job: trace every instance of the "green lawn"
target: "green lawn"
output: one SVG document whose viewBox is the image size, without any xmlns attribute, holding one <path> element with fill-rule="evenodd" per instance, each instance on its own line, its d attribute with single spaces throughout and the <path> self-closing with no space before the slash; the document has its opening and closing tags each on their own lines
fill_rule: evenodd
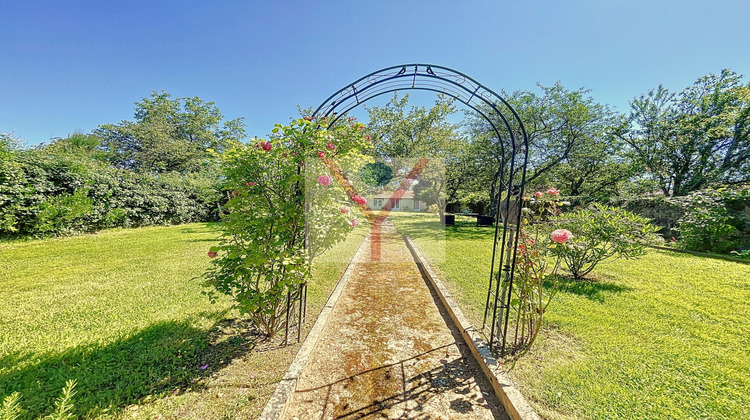
<svg viewBox="0 0 750 420">
<path fill-rule="evenodd" d="M 547 327 L 531 352 L 511 366 L 511 374 L 537 411 L 547 418 L 742 419 L 750 418 L 750 265 L 665 251 L 650 251 L 642 259 L 633 261 L 622 260 L 604 263 L 593 273 L 594 281 L 579 283 L 565 280 L 547 313 Z M 439 257 L 433 263 L 472 321 L 480 327 L 484 307 L 493 229 L 479 228 L 467 222 L 446 228 L 444 243 L 432 233 L 436 219 L 430 216 L 394 214 L 392 218 L 401 232 L 412 236 L 422 251 L 429 256 L 436 250 L 438 256 L 445 247 L 445 258 Z"/>
<path fill-rule="evenodd" d="M 0 243 L 0 399 L 16 390 L 22 393 L 23 418 L 35 418 L 48 413 L 66 379 L 76 379 L 78 392 L 73 400 L 77 414 L 87 418 L 249 418 L 257 416 L 300 345 L 279 348 L 278 343 L 264 342 L 231 310 L 228 300 L 212 306 L 201 292 L 199 276 L 208 265 L 207 251 L 219 234 L 214 224 L 191 224 L 181 226 L 110 230 L 99 234 L 59 239 Z M 309 318 L 313 321 L 365 233 L 363 229 L 320 259 L 309 290 Z"/>
</svg>

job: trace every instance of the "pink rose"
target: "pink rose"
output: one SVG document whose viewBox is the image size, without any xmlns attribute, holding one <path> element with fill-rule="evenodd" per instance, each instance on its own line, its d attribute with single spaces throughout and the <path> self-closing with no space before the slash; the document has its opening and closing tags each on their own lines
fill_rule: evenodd
<svg viewBox="0 0 750 420">
<path fill-rule="evenodd" d="M 354 120 L 354 118 L 353 117 L 349 117 L 349 122 L 353 122 Z"/>
<path fill-rule="evenodd" d="M 261 146 L 263 150 L 267 152 L 270 151 L 272 146 L 270 142 L 264 141 L 265 142 L 261 142 Z"/>
<path fill-rule="evenodd" d="M 350 223 L 351 227 L 356 227 L 358 223 L 357 219 L 355 218 L 351 220 L 350 219 Z"/>
<path fill-rule="evenodd" d="M 539 191 L 534 194 L 536 198 L 537 197 L 538 198 L 543 196 L 543 192 L 539 192 Z"/>
<path fill-rule="evenodd" d="M 340 212 L 343 214 L 345 214 L 349 212 L 350 211 L 349 207 L 345 206 L 341 206 L 343 207 L 340 207 Z"/>
<path fill-rule="evenodd" d="M 676 238 L 675 237 L 671 237 L 670 243 L 671 242 L 675 242 L 676 240 Z"/>
<path fill-rule="evenodd" d="M 217 257 L 218 253 L 213 251 L 209 251 L 207 254 L 210 258 L 214 258 Z"/>
<path fill-rule="evenodd" d="M 352 200 L 357 203 L 362 205 L 366 205 L 367 201 L 365 198 L 358 194 L 357 194 L 352 197 Z"/>
<path fill-rule="evenodd" d="M 247 186 L 248 186 L 250 187 L 255 185 L 255 183 L 253 182 L 247 182 Z"/>
<path fill-rule="evenodd" d="M 559 195 L 559 190 L 558 190 L 555 188 L 550 188 L 547 190 L 547 194 L 555 195 Z"/>
<path fill-rule="evenodd" d="M 310 116 L 306 116 L 303 118 L 307 121 L 311 121 L 314 119 Z"/>
<path fill-rule="evenodd" d="M 319 151 L 318 153 L 318 157 L 322 159 L 323 158 L 325 158 L 325 152 L 323 151 Z"/>
<path fill-rule="evenodd" d="M 566 242 L 572 238 L 573 238 L 573 234 L 568 230 L 564 229 L 558 229 L 554 231 L 553 231 L 551 235 L 551 239 L 556 242 L 562 244 L 566 243 Z"/>
<path fill-rule="evenodd" d="M 332 184 L 332 180 L 330 176 L 328 175 L 322 175 L 318 177 L 317 181 L 319 184 L 324 186 L 328 186 Z"/>
<path fill-rule="evenodd" d="M 332 142 L 328 142 L 327 147 L 327 149 L 332 150 L 336 149 L 335 148 L 335 146 Z"/>
</svg>

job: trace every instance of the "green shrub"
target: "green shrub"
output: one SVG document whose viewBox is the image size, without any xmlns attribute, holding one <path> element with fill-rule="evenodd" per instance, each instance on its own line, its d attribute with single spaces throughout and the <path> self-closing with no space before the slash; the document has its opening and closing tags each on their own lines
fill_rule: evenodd
<svg viewBox="0 0 750 420">
<path fill-rule="evenodd" d="M 731 188 L 726 187 L 695 192 L 675 200 L 685 208 L 685 215 L 679 220 L 680 240 L 679 245 L 685 249 L 704 252 L 727 253 L 750 246 L 750 188 Z"/>
<path fill-rule="evenodd" d="M 213 221 L 219 218 L 219 207 L 223 200 L 218 186 L 219 178 L 209 172 L 192 174 L 140 174 L 125 170 L 112 168 L 107 164 L 87 157 L 63 153 L 44 148 L 8 151 L 0 162 L 0 236 L 49 236 L 94 231 L 102 228 L 176 224 L 200 221 Z"/>
<path fill-rule="evenodd" d="M 553 226 L 569 230 L 573 234 L 573 238 L 565 244 L 554 248 L 556 254 L 562 257 L 571 273 L 575 279 L 582 279 L 587 275 L 601 262 L 612 257 L 627 258 L 635 258 L 645 253 L 645 245 L 657 243 L 660 239 L 656 234 L 658 228 L 649 223 L 648 219 L 619 208 L 599 204 L 595 204 L 588 208 L 577 210 L 559 215 L 550 221 Z"/>
<path fill-rule="evenodd" d="M 68 420 L 76 418 L 72 411 L 74 407 L 72 400 L 76 393 L 75 388 L 76 384 L 76 380 L 68 380 L 54 404 L 54 409 L 52 413 L 42 419 L 45 420 Z M 17 391 L 4 398 L 0 407 L 0 420 L 15 420 L 20 417 L 22 409 L 20 402 L 21 394 Z"/>
<path fill-rule="evenodd" d="M 87 197 L 88 190 L 84 189 L 78 189 L 72 194 L 63 194 L 51 197 L 40 205 L 35 226 L 35 231 L 42 234 L 49 233 L 58 233 L 75 232 L 77 228 L 80 228 L 83 217 L 90 213 L 93 207 L 91 198 Z"/>
</svg>

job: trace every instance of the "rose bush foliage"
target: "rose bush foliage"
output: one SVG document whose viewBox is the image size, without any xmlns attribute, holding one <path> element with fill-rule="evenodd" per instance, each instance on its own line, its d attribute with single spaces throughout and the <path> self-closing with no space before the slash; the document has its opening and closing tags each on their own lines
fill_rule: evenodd
<svg viewBox="0 0 750 420">
<path fill-rule="evenodd" d="M 231 197 L 224 208 L 221 243 L 209 250 L 209 256 L 214 258 L 211 268 L 204 274 L 206 293 L 213 302 L 221 295 L 230 295 L 239 311 L 250 319 L 260 331 L 271 337 L 281 329 L 286 309 L 287 293 L 297 293 L 300 285 L 308 281 L 312 260 L 337 242 L 343 240 L 357 222 L 352 210 L 348 208 L 353 202 L 328 172 L 325 163 L 335 162 L 342 165 L 363 158 L 361 152 L 370 145 L 361 132 L 363 125 L 355 122 L 339 125 L 331 129 L 317 129 L 317 122 L 302 117 L 286 126 L 277 125 L 273 130 L 275 137 L 269 140 L 256 140 L 249 144 L 236 143 L 220 156 L 225 180 L 225 187 Z"/>
<path fill-rule="evenodd" d="M 512 341 L 514 351 L 527 351 L 533 344 L 541 329 L 544 315 L 557 290 L 553 287 L 546 289 L 545 284 L 555 284 L 560 263 L 560 258 L 551 252 L 556 244 L 563 243 L 569 239 L 557 230 L 551 235 L 547 235 L 551 227 L 549 220 L 559 214 L 562 203 L 558 199 L 559 191 L 553 188 L 546 193 L 536 192 L 533 198 L 525 198 L 522 213 L 522 222 L 519 234 L 515 264 L 515 282 L 512 292 L 511 306 L 516 313 L 509 331 L 513 331 Z"/>
<path fill-rule="evenodd" d="M 587 275 L 601 262 L 612 257 L 629 258 L 635 258 L 645 253 L 645 245 L 658 243 L 661 239 L 656 234 L 658 227 L 653 226 L 648 219 L 629 212 L 620 208 L 597 204 L 588 207 L 561 214 L 551 219 L 552 225 L 567 229 L 572 234 L 571 238 L 563 243 L 552 246 L 555 255 L 560 256 L 575 279 L 581 280 Z"/>
</svg>

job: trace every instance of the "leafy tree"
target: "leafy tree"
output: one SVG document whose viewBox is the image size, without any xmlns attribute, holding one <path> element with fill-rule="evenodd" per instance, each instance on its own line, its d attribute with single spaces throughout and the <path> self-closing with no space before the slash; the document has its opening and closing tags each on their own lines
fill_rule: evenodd
<svg viewBox="0 0 750 420">
<path fill-rule="evenodd" d="M 230 142 L 245 139 L 244 120 L 239 118 L 223 122 L 223 115 L 213 102 L 207 102 L 197 97 L 187 98 L 173 98 L 167 93 L 163 91 L 159 93 L 153 92 L 150 96 L 135 104 L 135 121 L 124 121 L 118 124 L 106 124 L 99 127 L 94 133 L 101 138 L 102 148 L 107 152 L 109 161 L 117 167 L 141 171 L 160 173 L 173 171 L 182 172 L 198 172 L 212 156 L 206 149 L 212 149 L 220 153 Z"/>
<path fill-rule="evenodd" d="M 441 157 L 449 151 L 451 143 L 455 138 L 456 126 L 447 122 L 446 118 L 456 110 L 452 101 L 442 96 L 438 97 L 433 107 L 429 108 L 422 106 L 412 106 L 407 109 L 409 102 L 409 94 L 399 100 L 398 94 L 394 94 L 393 98 L 383 107 L 366 108 L 369 113 L 370 121 L 368 126 L 376 152 L 381 158 L 390 159 L 401 157 Z"/>
<path fill-rule="evenodd" d="M 593 195 L 606 194 L 616 190 L 618 182 L 630 172 L 630 167 L 622 157 L 620 143 L 614 142 L 608 134 L 616 120 L 614 112 L 594 100 L 586 89 L 570 91 L 558 83 L 550 87 L 539 86 L 542 94 L 526 91 L 517 91 L 510 94 L 502 94 L 518 114 L 525 127 L 529 142 L 529 160 L 526 181 L 529 188 L 553 185 L 563 186 L 572 195 Z M 476 113 L 468 113 L 465 124 L 472 137 L 479 160 L 478 175 L 488 194 L 487 198 L 492 204 L 496 201 L 499 190 L 496 179 L 506 175 L 500 173 L 501 163 L 510 159 L 512 148 L 506 139 L 498 139 L 489 124 Z M 511 125 L 518 139 L 522 138 L 519 127 Z M 505 142 L 504 152 L 501 141 Z"/>
<path fill-rule="evenodd" d="M 75 133 L 65 138 L 54 138 L 52 144 L 45 147 L 46 151 L 54 154 L 58 154 L 62 153 L 67 154 L 91 158 L 91 159 L 105 161 L 107 156 L 105 152 L 101 149 L 102 143 L 101 138 L 93 134 Z"/>
<path fill-rule="evenodd" d="M 413 190 L 421 200 L 437 204 L 442 219 L 447 203 L 458 199 L 460 188 L 468 181 L 467 148 L 468 142 L 459 132 L 459 127 L 447 121 L 447 117 L 456 110 L 453 101 L 441 95 L 430 109 L 424 106 L 408 106 L 409 95 L 399 98 L 397 93 L 384 107 L 367 108 L 370 118 L 368 129 L 372 136 L 376 153 L 388 162 L 400 158 L 429 158 L 443 161 L 434 160 L 428 164 L 414 185 Z"/>
<path fill-rule="evenodd" d="M 725 68 L 719 75 L 710 74 L 700 78 L 691 86 L 676 94 L 661 86 L 631 101 L 630 115 L 614 133 L 628 143 L 635 157 L 645 170 L 648 177 L 656 180 L 665 195 L 682 196 L 715 183 L 741 183 L 750 180 L 750 84 L 741 84 L 742 76 Z"/>
</svg>

